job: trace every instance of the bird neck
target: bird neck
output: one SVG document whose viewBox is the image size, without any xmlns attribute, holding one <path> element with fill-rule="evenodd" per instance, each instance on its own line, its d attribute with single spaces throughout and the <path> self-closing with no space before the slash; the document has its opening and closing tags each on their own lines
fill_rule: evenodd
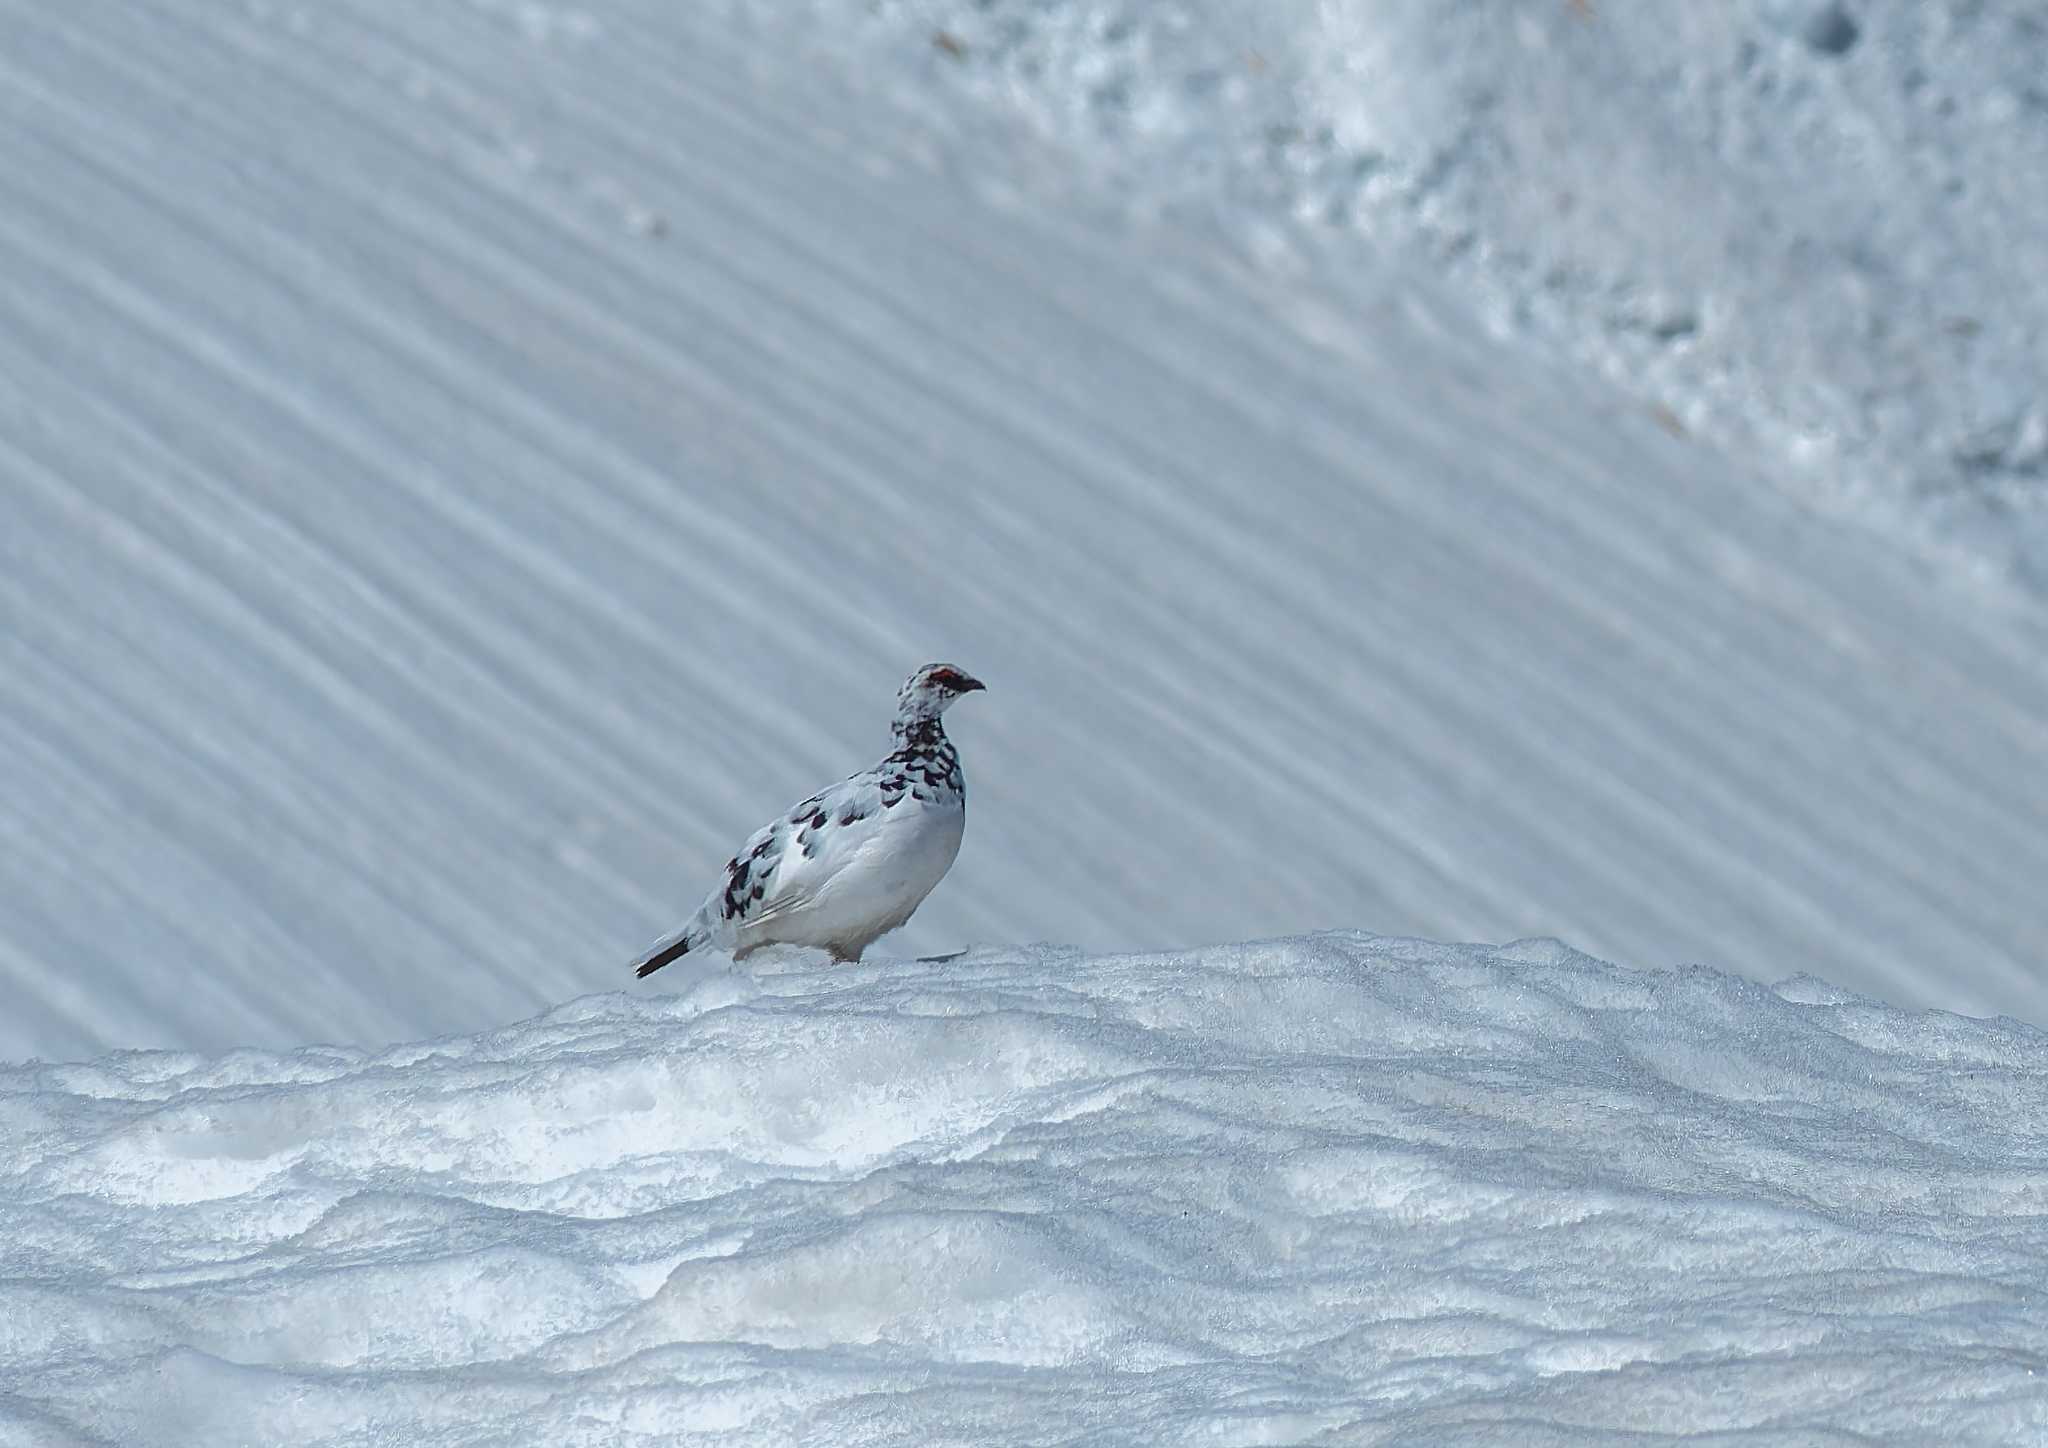
<svg viewBox="0 0 2048 1448">
<path fill-rule="evenodd" d="M 892 727 L 892 735 L 899 750 L 939 751 L 948 743 L 939 717 L 935 714 L 915 714 L 906 712 L 898 715 Z"/>
</svg>

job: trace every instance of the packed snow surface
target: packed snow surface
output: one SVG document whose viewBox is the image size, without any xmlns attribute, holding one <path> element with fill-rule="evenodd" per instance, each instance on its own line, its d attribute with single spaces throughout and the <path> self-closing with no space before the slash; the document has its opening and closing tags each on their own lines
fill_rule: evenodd
<svg viewBox="0 0 2048 1448">
<path fill-rule="evenodd" d="M 2048 1438 L 2048 1040 L 2023 1024 L 1899 1010 L 1800 978 L 1772 987 L 1705 970 L 1638 973 L 1538 940 L 1495 950 L 1338 934 L 1158 956 L 1090 956 L 1053 948 L 978 951 L 949 962 L 826 967 L 800 955 L 658 1000 L 596 995 L 497 1033 L 366 1052 L 135 1053 L 0 1073 L 0 1443 L 162 1445 L 796 1444 L 1641 1444 L 1645 1443 L 2018 1445 Z"/>
<path fill-rule="evenodd" d="M 1886 998 L 2048 1020 L 2048 641 L 2039 612 L 1996 613 L 1876 536 L 1800 509 L 1777 477 L 1532 338 L 1485 327 L 1457 276 L 1390 251 L 1300 245 L 1291 197 L 1221 190 L 1210 222 L 1151 202 L 1193 171 L 1038 124 L 981 93 L 1047 33 L 1133 98 L 1187 92 L 1164 23 L 1188 46 L 1223 42 L 1222 14 L 1159 5 L 1092 29 L 1074 6 L 989 7 L 1027 30 L 1010 54 L 951 10 L 751 4 L 0 1 L 0 1058 L 397 1040 L 484 1029 L 620 983 L 626 961 L 684 918 L 755 825 L 882 753 L 895 687 L 919 662 L 953 658 L 991 686 L 957 722 L 972 803 L 961 859 L 892 950 L 1057 938 L 1091 949 L 1158 949 L 1340 926 L 1472 941 L 1553 935 L 1608 958 L 1776 976 L 1803 969 Z M 1477 74 L 1524 40 L 1498 7 L 1408 6 L 1324 58 L 1384 85 Z M 1527 21 L 1577 64 L 1659 48 L 1647 6 L 1599 5 L 1587 25 L 1563 1 Z M 1491 137 L 1524 99 L 1604 96 L 1513 72 L 1496 105 L 1403 91 L 1387 114 Z M 1811 340 L 1776 271 L 1724 271 L 1715 239 L 1739 207 L 1702 214 L 1699 252 L 1673 256 Z M 1759 70 L 1848 81 L 1905 22 L 1875 18 L 1839 65 L 1777 28 Z M 1677 283 L 1646 328 L 1705 348 L 1734 320 Z M 1590 133 L 1627 150 L 1617 187 L 1692 152 L 1604 119 Z M 1980 347 L 2010 350 L 2038 289 L 1970 302 Z M 1267 73 L 1287 69 L 1299 10 L 1257 8 Z M 1157 104 L 1130 114 L 1188 126 L 1190 157 L 1222 113 Z M 1486 168 L 1445 172 L 1466 203 L 1495 194 Z M 1713 39 L 1722 7 L 1692 6 L 1680 27 Z"/>
</svg>

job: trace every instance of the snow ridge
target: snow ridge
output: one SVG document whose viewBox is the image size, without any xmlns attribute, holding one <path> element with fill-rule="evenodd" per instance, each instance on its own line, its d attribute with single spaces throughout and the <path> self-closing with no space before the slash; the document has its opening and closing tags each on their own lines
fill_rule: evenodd
<svg viewBox="0 0 2048 1448">
<path fill-rule="evenodd" d="M 900 961 L 713 978 L 682 998 L 589 997 L 507 1030 L 373 1052 L 142 1054 L 0 1072 L 0 1442 L 229 1443 L 898 1443 L 1491 1442 L 1633 1443 L 1645 1432 L 1719 1433 L 1728 1445 L 1837 1440 L 2010 1444 L 2048 1432 L 2048 1036 L 2018 1024 L 1903 1012 L 1802 979 L 1771 988 L 1715 973 L 1627 971 L 1540 940 L 1492 950 L 1338 934 L 1151 957 L 987 949 L 939 967 Z"/>
</svg>

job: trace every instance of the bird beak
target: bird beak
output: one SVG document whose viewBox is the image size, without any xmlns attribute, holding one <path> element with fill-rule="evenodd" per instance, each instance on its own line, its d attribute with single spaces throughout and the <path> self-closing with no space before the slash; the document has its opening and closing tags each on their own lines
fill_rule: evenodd
<svg viewBox="0 0 2048 1448">
<path fill-rule="evenodd" d="M 959 692 L 985 691 L 986 686 L 980 681 L 969 676 L 964 676 L 958 687 Z"/>
</svg>

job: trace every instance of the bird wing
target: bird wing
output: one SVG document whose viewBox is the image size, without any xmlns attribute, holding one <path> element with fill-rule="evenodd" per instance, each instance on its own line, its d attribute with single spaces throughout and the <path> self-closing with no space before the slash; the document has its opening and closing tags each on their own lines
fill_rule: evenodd
<svg viewBox="0 0 2048 1448">
<path fill-rule="evenodd" d="M 635 963 L 636 974 L 643 978 L 688 953 L 713 943 L 729 949 L 738 930 L 804 907 L 870 838 L 883 810 L 902 796 L 904 785 L 887 786 L 879 767 L 858 773 L 818 793 L 754 832 L 725 866 L 721 882 L 684 925 L 650 946 Z"/>
<path fill-rule="evenodd" d="M 705 907 L 735 927 L 766 922 L 808 904 L 871 833 L 860 826 L 874 821 L 885 807 L 885 794 L 878 772 L 869 769 L 812 796 L 755 833 L 727 865 L 724 880 Z"/>
</svg>

